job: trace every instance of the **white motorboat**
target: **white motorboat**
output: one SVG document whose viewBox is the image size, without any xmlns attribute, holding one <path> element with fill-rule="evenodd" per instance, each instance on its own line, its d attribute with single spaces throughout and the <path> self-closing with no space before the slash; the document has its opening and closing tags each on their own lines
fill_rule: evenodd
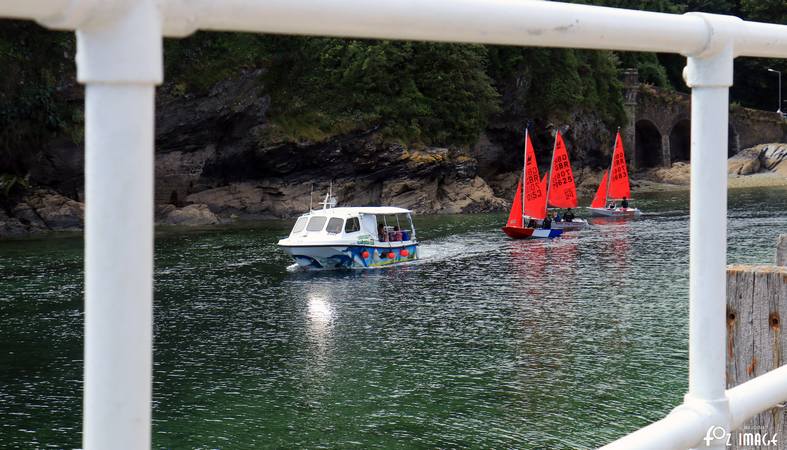
<svg viewBox="0 0 787 450">
<path fill-rule="evenodd" d="M 288 237 L 278 241 L 278 246 L 292 256 L 298 266 L 309 269 L 365 268 L 387 266 L 414 260 L 418 258 L 418 244 L 410 210 L 396 207 L 334 207 L 337 202 L 329 194 L 323 204 L 323 209 L 312 210 L 298 218 Z"/>
</svg>

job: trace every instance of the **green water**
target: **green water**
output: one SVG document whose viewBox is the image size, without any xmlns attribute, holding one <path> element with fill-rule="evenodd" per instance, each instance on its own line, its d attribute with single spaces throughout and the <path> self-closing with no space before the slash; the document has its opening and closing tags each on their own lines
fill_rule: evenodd
<svg viewBox="0 0 787 450">
<path fill-rule="evenodd" d="M 159 231 L 156 243 L 155 341 L 153 446 L 157 448 L 450 448 L 454 447 L 579 448 L 598 446 L 659 418 L 681 401 L 687 379 L 688 193 L 667 193 L 643 197 L 638 204 L 646 213 L 641 220 L 598 225 L 589 231 L 552 241 L 510 241 L 498 231 L 504 215 L 419 217 L 416 222 L 423 243 L 420 262 L 404 267 L 352 272 L 290 273 L 284 268 L 292 262 L 274 246 L 277 238 L 286 235 L 290 222 L 247 224 L 220 229 Z M 0 241 L 0 441 L 3 447 L 77 447 L 81 445 L 82 298 L 82 242 L 78 236 Z M 772 262 L 776 235 L 787 232 L 787 189 L 730 191 L 729 263 Z"/>
</svg>

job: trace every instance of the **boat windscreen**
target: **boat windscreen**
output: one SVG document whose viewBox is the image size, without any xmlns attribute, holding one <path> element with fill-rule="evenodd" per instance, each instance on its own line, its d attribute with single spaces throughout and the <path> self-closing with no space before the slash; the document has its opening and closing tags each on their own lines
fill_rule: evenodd
<svg viewBox="0 0 787 450">
<path fill-rule="evenodd" d="M 355 232 L 360 231 L 360 223 L 358 218 L 356 217 L 350 217 L 352 218 L 348 218 L 345 224 L 345 233 L 351 233 Z"/>
<path fill-rule="evenodd" d="M 303 231 L 305 227 L 308 220 L 308 217 L 299 217 L 294 226 L 291 232 L 292 234 L 297 233 Z"/>
<path fill-rule="evenodd" d="M 325 224 L 326 220 L 326 216 L 314 216 L 310 218 L 310 219 L 306 228 L 306 231 L 314 232 L 315 231 L 321 231 Z"/>
<path fill-rule="evenodd" d="M 344 224 L 344 219 L 335 217 L 329 220 L 327 225 L 326 230 L 329 233 L 335 234 L 340 233 Z"/>
</svg>

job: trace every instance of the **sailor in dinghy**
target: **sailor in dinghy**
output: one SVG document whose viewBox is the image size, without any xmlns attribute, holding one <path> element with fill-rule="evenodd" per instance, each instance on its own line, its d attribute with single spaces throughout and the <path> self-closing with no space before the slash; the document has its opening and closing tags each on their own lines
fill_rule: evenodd
<svg viewBox="0 0 787 450">
<path fill-rule="evenodd" d="M 546 199 L 546 176 L 541 180 L 534 152 L 528 130 L 525 131 L 525 159 L 522 177 L 518 183 L 516 193 L 506 226 L 502 227 L 502 231 L 510 237 L 516 239 L 539 238 L 553 238 L 561 235 L 564 230 L 547 228 L 536 228 L 531 222 L 544 220 L 547 216 Z"/>
<path fill-rule="evenodd" d="M 549 173 L 548 174 L 549 182 L 547 188 L 547 204 L 552 207 L 569 209 L 578 207 L 575 183 L 567 149 L 560 131 L 556 132 L 555 139 Z M 571 214 L 569 220 L 557 221 L 552 222 L 551 228 L 567 231 L 581 230 L 588 227 L 588 222 L 582 219 L 576 218 Z"/>
<path fill-rule="evenodd" d="M 601 183 L 589 208 L 590 213 L 594 216 L 620 218 L 628 218 L 637 217 L 641 215 L 640 209 L 630 207 L 628 203 L 631 199 L 629 178 L 624 150 L 619 130 L 618 129 L 610 169 L 604 172 Z M 622 201 L 621 207 L 616 205 L 616 200 Z"/>
<path fill-rule="evenodd" d="M 277 245 L 293 257 L 298 267 L 306 269 L 332 269 L 381 267 L 411 261 L 418 258 L 418 244 L 410 210 L 394 207 L 336 207 L 336 199 L 329 193 L 322 203 L 323 209 L 311 210 L 298 218 L 288 237 L 280 240 Z"/>
</svg>

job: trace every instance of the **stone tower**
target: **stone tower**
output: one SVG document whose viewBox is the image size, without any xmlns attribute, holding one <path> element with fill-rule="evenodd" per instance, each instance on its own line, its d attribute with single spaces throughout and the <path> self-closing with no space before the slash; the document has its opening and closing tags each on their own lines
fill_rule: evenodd
<svg viewBox="0 0 787 450">
<path fill-rule="evenodd" d="M 637 167 L 635 141 L 636 114 L 637 104 L 637 96 L 639 88 L 638 70 L 634 68 L 630 68 L 623 71 L 624 94 L 625 98 L 624 103 L 624 109 L 627 119 L 627 123 L 623 126 L 621 135 L 623 140 L 623 144 L 627 154 L 629 163 L 630 170 L 636 170 Z"/>
</svg>

